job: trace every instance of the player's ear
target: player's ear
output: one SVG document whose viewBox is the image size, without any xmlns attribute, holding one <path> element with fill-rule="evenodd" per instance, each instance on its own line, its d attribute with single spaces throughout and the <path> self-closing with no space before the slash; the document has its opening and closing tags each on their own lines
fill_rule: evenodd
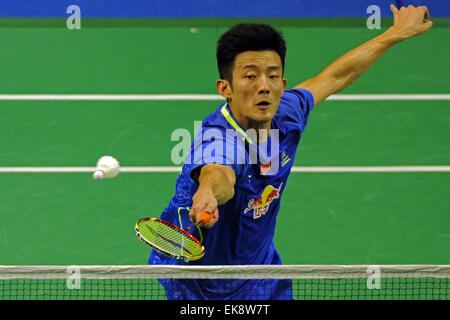
<svg viewBox="0 0 450 320">
<path fill-rule="evenodd" d="M 227 99 L 230 99 L 232 91 L 231 90 L 231 86 L 228 80 L 222 79 L 218 79 L 216 82 L 216 87 L 220 95 Z"/>
<path fill-rule="evenodd" d="M 287 85 L 287 81 L 284 77 L 282 80 L 283 82 L 284 90 L 286 90 Z"/>
</svg>

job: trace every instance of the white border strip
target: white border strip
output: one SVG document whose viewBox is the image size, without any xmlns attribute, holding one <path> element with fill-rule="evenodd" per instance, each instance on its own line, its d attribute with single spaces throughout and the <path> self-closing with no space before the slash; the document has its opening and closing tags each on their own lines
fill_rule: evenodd
<svg viewBox="0 0 450 320">
<path fill-rule="evenodd" d="M 180 100 L 185 101 L 219 101 L 225 99 L 217 94 L 0 94 L 0 101 L 176 101 Z M 403 100 L 407 101 L 416 100 L 450 100 L 450 94 L 338 94 L 329 96 L 326 100 L 333 101 L 377 101 L 382 100 L 386 101 Z"/>
<path fill-rule="evenodd" d="M 326 166 L 316 167 L 298 166 L 292 168 L 291 172 L 298 173 L 378 173 L 401 172 L 450 172 L 450 166 L 358 166 L 354 167 L 338 166 Z M 96 167 L 0 167 L 0 173 L 93 173 L 96 169 Z M 154 166 L 152 167 L 121 167 L 119 172 L 138 173 L 170 173 L 174 172 L 178 173 L 182 171 L 182 166 Z"/>
<path fill-rule="evenodd" d="M 79 271 L 80 278 L 89 279 L 117 279 L 144 278 L 148 279 L 167 278 L 184 278 L 247 279 L 270 278 L 275 279 L 338 278 L 366 278 L 372 274 L 374 269 L 380 270 L 379 277 L 384 278 L 450 278 L 450 265 L 245 265 L 191 266 L 169 265 L 164 266 L 156 265 L 118 265 L 114 266 L 0 266 L 0 279 L 67 279 L 75 270 Z"/>
</svg>

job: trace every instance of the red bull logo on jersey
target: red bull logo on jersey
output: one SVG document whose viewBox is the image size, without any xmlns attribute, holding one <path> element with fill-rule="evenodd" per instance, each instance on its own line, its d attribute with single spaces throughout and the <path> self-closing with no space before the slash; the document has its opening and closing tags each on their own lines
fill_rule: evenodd
<svg viewBox="0 0 450 320">
<path fill-rule="evenodd" d="M 253 218 L 256 219 L 261 217 L 261 216 L 266 214 L 272 201 L 280 196 L 280 191 L 283 183 L 282 182 L 278 188 L 276 188 L 271 185 L 266 186 L 260 196 L 256 199 L 251 199 L 248 204 L 248 206 L 244 211 L 245 214 L 253 209 Z"/>
</svg>

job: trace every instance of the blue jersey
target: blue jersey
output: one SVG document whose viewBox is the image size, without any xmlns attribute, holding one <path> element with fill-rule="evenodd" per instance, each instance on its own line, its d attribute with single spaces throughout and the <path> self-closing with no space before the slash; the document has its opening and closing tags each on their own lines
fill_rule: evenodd
<svg viewBox="0 0 450 320">
<path fill-rule="evenodd" d="M 191 225 L 189 214 L 192 198 L 199 185 L 190 175 L 193 170 L 207 163 L 218 163 L 230 166 L 236 173 L 235 196 L 225 204 L 219 207 L 219 221 L 211 228 L 195 228 L 191 230 L 193 235 L 203 243 L 206 252 L 203 258 L 188 263 L 167 257 L 154 251 L 150 255 L 149 264 L 229 265 L 270 264 L 282 264 L 273 242 L 276 220 L 281 200 L 294 159 L 299 141 L 308 121 L 309 114 L 314 105 L 313 95 L 308 91 L 303 89 L 292 89 L 284 91 L 279 107 L 272 121 L 268 140 L 260 144 L 255 143 L 257 133 L 243 129 L 234 117 L 226 104 L 220 106 L 214 113 L 207 116 L 195 138 L 177 181 L 175 194 L 162 214 L 160 218 L 185 228 Z M 266 299 L 289 298 L 291 288 L 289 280 L 233 280 L 160 280 L 165 288 L 169 299 Z"/>
</svg>

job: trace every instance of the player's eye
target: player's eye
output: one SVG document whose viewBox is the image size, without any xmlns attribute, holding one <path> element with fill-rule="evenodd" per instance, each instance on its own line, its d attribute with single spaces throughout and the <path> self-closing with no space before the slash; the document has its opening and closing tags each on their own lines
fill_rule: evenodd
<svg viewBox="0 0 450 320">
<path fill-rule="evenodd" d="M 251 74 L 250 75 L 246 75 L 246 78 L 250 79 L 254 79 L 257 77 L 255 75 Z"/>
</svg>

